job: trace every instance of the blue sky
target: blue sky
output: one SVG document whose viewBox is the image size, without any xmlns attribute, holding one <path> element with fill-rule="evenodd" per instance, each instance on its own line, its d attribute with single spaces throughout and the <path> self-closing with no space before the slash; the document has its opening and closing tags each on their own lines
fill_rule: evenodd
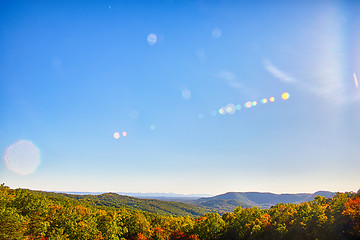
<svg viewBox="0 0 360 240">
<path fill-rule="evenodd" d="M 284 1 L 271 2 L 207 1 L 29 1 L 5 0 L 0 3 L 0 150 L 3 156 L 0 165 L 0 181 L 11 187 L 65 191 L 163 192 L 220 194 L 229 191 L 312 192 L 319 190 L 344 191 L 357 191 L 360 187 L 360 90 L 356 85 L 356 75 L 360 76 L 360 18 L 358 14 L 360 4 L 355 1 Z M 15 168 L 26 168 L 36 155 L 39 150 L 40 161 L 25 173 Z M 219 109 L 238 105 L 242 107 L 234 113 L 219 114 Z M 114 139 L 113 133 L 127 131 L 127 136 Z M 261 99 L 275 97 L 275 102 L 262 104 Z M 244 103 L 256 101 L 258 105 L 246 108 Z M 289 92 L 289 100 L 280 99 L 283 92 Z M 21 167 L 13 158 L 22 157 Z M 19 142 L 29 144 L 18 148 Z"/>
</svg>

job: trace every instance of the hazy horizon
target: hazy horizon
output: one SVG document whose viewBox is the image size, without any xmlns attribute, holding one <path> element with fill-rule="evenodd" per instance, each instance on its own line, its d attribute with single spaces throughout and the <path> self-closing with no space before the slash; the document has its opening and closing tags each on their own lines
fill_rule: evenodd
<svg viewBox="0 0 360 240">
<path fill-rule="evenodd" d="M 247 193 L 251 192 L 262 193 L 268 193 L 280 195 L 281 194 L 313 194 L 317 192 L 356 192 L 360 190 L 360 187 L 358 190 L 352 191 L 354 190 L 346 191 L 335 191 L 323 190 L 319 190 L 312 192 L 281 192 L 259 191 L 230 191 L 212 194 L 206 193 L 188 193 L 166 192 L 132 192 L 110 191 L 78 191 L 54 190 L 32 189 L 29 190 L 60 193 L 77 194 L 97 194 L 110 193 L 114 193 L 122 195 L 132 196 L 134 197 L 139 196 L 143 197 L 144 196 L 161 196 L 168 197 L 170 196 L 168 195 L 173 195 L 169 197 L 174 197 L 179 196 L 179 197 L 184 196 L 192 197 L 199 196 L 203 197 L 204 196 L 208 197 L 220 195 L 228 193 Z M 21 188 L 23 187 L 19 187 L 17 188 Z M 23 189 L 27 189 L 29 188 L 25 188 Z"/>
<path fill-rule="evenodd" d="M 360 75 L 360 1 L 266 1 L 250 2 L 197 0 L 193 1 L 178 1 L 174 0 L 148 1 L 109 0 L 105 1 L 5 1 L 0 2 L 0 152 L 3 159 L 0 164 L 0 181 L 13 188 L 27 188 L 40 190 L 90 192 L 171 192 L 183 194 L 201 193 L 214 195 L 229 192 L 313 193 L 320 190 L 335 192 L 356 191 L 360 188 L 360 91 L 357 80 Z"/>
<path fill-rule="evenodd" d="M 103 194 L 101 193 L 114 193 L 128 195 L 130 196 L 135 195 L 141 196 L 141 194 L 158 196 L 162 194 L 169 195 L 193 196 L 197 195 L 206 196 L 212 196 L 221 195 L 227 193 L 236 192 L 240 193 L 249 192 L 267 193 L 278 194 L 312 194 L 318 192 L 356 192 L 360 190 L 360 188 L 356 190 L 342 191 L 334 191 L 326 190 L 322 189 L 311 192 L 282 192 L 260 191 L 253 190 L 247 191 L 240 191 L 232 190 L 224 192 L 214 193 L 196 192 L 190 193 L 168 192 L 135 192 L 109 191 L 83 191 L 61 190 L 54 190 L 38 189 L 34 189 L 22 187 L 15 187 L 9 186 L 10 187 L 14 189 L 17 188 L 21 188 L 33 190 L 38 191 L 52 192 L 65 193 L 73 194 L 80 193 Z M 8 186 L 6 183 L 3 183 L 7 186 Z"/>
</svg>

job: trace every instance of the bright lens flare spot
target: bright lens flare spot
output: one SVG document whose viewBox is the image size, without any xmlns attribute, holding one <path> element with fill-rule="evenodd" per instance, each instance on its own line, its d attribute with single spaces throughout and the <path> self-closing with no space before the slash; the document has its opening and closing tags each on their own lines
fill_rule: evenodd
<svg viewBox="0 0 360 240">
<path fill-rule="evenodd" d="M 191 91 L 188 89 L 184 89 L 182 92 L 182 98 L 185 100 L 189 100 L 191 97 Z"/>
<path fill-rule="evenodd" d="M 241 105 L 239 104 L 236 105 L 236 110 L 241 110 Z"/>
<path fill-rule="evenodd" d="M 249 101 L 245 103 L 245 107 L 247 108 L 251 108 L 252 106 L 252 102 Z"/>
<path fill-rule="evenodd" d="M 8 147 L 4 155 L 4 161 L 8 169 L 13 172 L 20 175 L 25 175 L 33 173 L 36 169 L 40 163 L 40 151 L 37 146 L 34 145 L 31 141 L 25 140 L 21 140 Z"/>
<path fill-rule="evenodd" d="M 226 113 L 226 109 L 223 107 L 219 109 L 219 113 L 222 115 L 224 115 Z"/>
<path fill-rule="evenodd" d="M 115 139 L 119 139 L 120 137 L 120 133 L 119 132 L 115 132 L 113 135 Z"/>
<path fill-rule="evenodd" d="M 127 132 L 125 131 L 123 131 L 122 134 L 125 138 L 127 136 Z"/>
<path fill-rule="evenodd" d="M 264 99 L 261 100 L 262 104 L 266 104 L 268 101 L 268 100 L 264 98 Z"/>
<path fill-rule="evenodd" d="M 257 105 L 257 101 L 253 101 L 252 104 L 252 106 L 256 106 Z"/>
<path fill-rule="evenodd" d="M 152 33 L 151 33 L 147 36 L 147 40 L 148 44 L 152 46 L 156 44 L 157 40 L 157 38 L 156 34 Z"/>
<path fill-rule="evenodd" d="M 353 73 L 354 78 L 354 82 L 357 89 L 358 87 L 358 81 L 355 73 Z"/>
<path fill-rule="evenodd" d="M 275 98 L 274 97 L 270 97 L 269 100 L 270 102 L 274 102 L 275 100 Z"/>
<path fill-rule="evenodd" d="M 289 93 L 285 92 L 283 94 L 282 92 L 281 98 L 284 100 L 288 100 L 290 96 Z"/>
<path fill-rule="evenodd" d="M 234 114 L 236 110 L 235 105 L 233 104 L 228 104 L 226 107 L 226 112 L 230 114 Z"/>
</svg>

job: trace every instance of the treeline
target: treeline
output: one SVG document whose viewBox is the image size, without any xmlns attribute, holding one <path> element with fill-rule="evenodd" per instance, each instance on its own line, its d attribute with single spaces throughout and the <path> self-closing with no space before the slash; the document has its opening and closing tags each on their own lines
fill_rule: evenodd
<svg viewBox="0 0 360 240">
<path fill-rule="evenodd" d="M 201 208 L 196 206 L 179 202 L 174 202 L 162 201 L 154 199 L 143 199 L 120 195 L 115 193 L 106 193 L 99 195 L 79 195 L 60 193 L 42 192 L 36 191 L 41 195 L 49 197 L 65 197 L 77 200 L 91 202 L 99 206 L 103 206 L 119 208 L 124 208 L 143 211 L 168 216 L 173 215 L 180 216 L 184 216 L 188 215 L 194 217 L 202 216 L 204 214 L 208 212 L 205 208 Z"/>
<path fill-rule="evenodd" d="M 87 200 L 76 200 L 61 196 L 40 194 L 34 191 L 23 189 L 11 189 L 3 184 L 0 187 L 0 239 L 130 239 L 151 239 L 156 240 L 165 239 L 169 240 L 182 239 L 220 239 L 320 239 L 360 239 L 360 193 L 338 193 L 332 198 L 317 197 L 312 201 L 299 204 L 279 204 L 269 209 L 262 210 L 256 207 L 252 208 L 236 208 L 232 213 L 225 213 L 221 216 L 217 213 L 208 213 L 200 217 L 195 218 L 187 216 L 166 216 L 123 208 L 98 206 Z"/>
</svg>

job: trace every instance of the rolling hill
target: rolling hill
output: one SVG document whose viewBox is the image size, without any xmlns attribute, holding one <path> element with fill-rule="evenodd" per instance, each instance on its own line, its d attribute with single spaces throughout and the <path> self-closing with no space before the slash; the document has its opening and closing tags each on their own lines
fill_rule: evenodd
<svg viewBox="0 0 360 240">
<path fill-rule="evenodd" d="M 68 198 L 81 201 L 87 201 L 94 204 L 99 206 L 103 206 L 119 208 L 125 208 L 144 211 L 146 212 L 155 213 L 167 216 L 169 215 L 178 216 L 187 216 L 187 215 L 195 217 L 200 216 L 210 211 L 205 208 L 180 202 L 163 201 L 154 199 L 143 199 L 120 195 L 116 193 L 106 193 L 95 195 L 94 194 L 88 195 L 79 195 L 62 193 L 44 192 L 39 192 L 40 194 L 44 194 L 49 197 L 56 198 Z"/>
<path fill-rule="evenodd" d="M 310 193 L 288 194 L 276 194 L 272 193 L 252 192 L 230 192 L 212 197 L 200 198 L 194 201 L 188 202 L 196 206 L 202 207 L 210 209 L 215 210 L 221 213 L 231 211 L 237 206 L 246 207 L 250 207 L 257 206 L 261 208 L 269 208 L 279 203 L 299 203 L 313 200 L 315 196 L 319 195 L 325 197 L 332 197 L 336 193 L 325 191 L 319 191 L 312 194 Z"/>
<path fill-rule="evenodd" d="M 227 212 L 233 211 L 236 207 L 240 206 L 243 208 L 257 206 L 264 209 L 267 209 L 279 203 L 299 203 L 313 200 L 318 195 L 330 198 L 336 193 L 325 191 L 319 191 L 312 194 L 310 193 L 288 194 L 278 194 L 263 192 L 230 192 L 210 197 L 204 197 L 200 198 L 188 197 L 171 198 L 160 195 L 158 197 L 154 196 L 150 199 L 139 196 L 139 198 L 121 195 L 116 193 L 88 194 L 81 193 L 77 194 L 42 192 L 44 194 L 54 197 L 63 197 L 83 201 L 88 201 L 99 206 L 104 206 L 120 208 L 122 207 L 137 210 L 164 215 L 183 216 L 189 215 L 194 217 L 203 215 L 208 212 L 217 212 L 221 214 Z"/>
</svg>

